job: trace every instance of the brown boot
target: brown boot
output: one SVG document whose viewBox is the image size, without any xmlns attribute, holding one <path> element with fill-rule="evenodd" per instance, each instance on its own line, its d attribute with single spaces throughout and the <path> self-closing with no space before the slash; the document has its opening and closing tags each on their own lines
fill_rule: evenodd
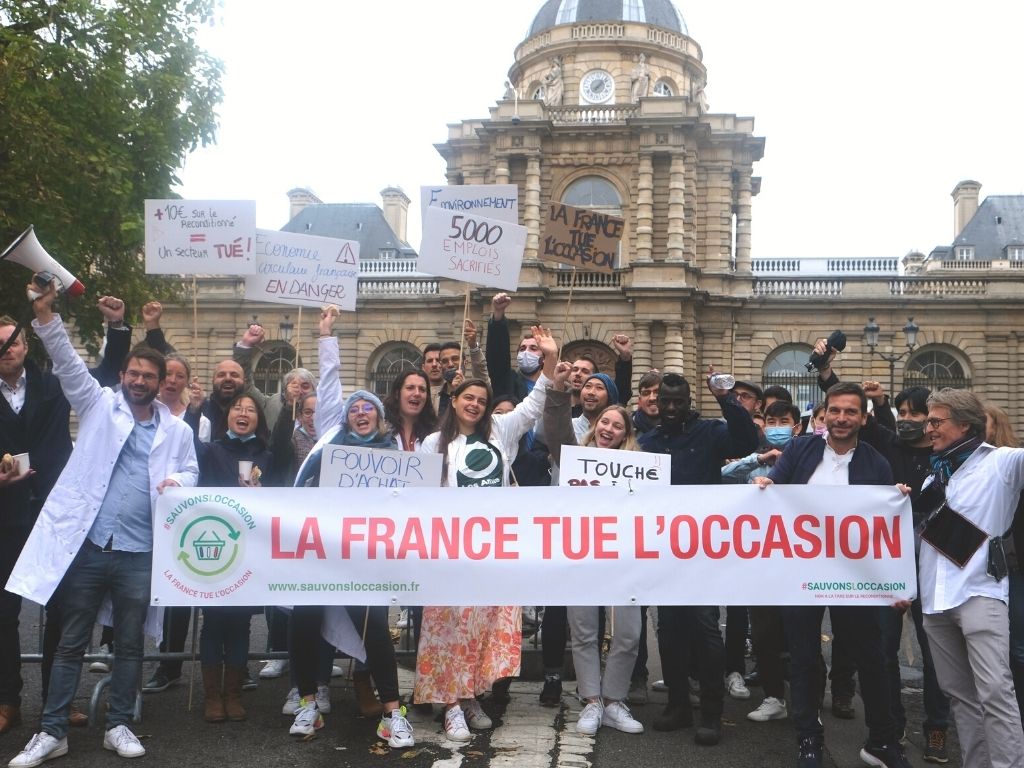
<svg viewBox="0 0 1024 768">
<path fill-rule="evenodd" d="M 234 667 L 226 666 L 224 676 L 224 703 L 227 719 L 231 721 L 244 721 L 246 717 L 246 712 L 242 705 L 241 700 L 242 685 L 247 675 L 246 667 Z"/>
<path fill-rule="evenodd" d="M 227 719 L 224 698 L 222 690 L 222 679 L 224 672 L 223 665 L 202 665 L 203 682 L 205 698 L 204 715 L 205 720 L 212 723 L 223 722 Z"/>
<path fill-rule="evenodd" d="M 20 706 L 11 704 L 0 704 L 0 734 L 5 733 L 11 730 L 15 727 L 21 724 Z"/>
<path fill-rule="evenodd" d="M 353 685 L 360 713 L 366 718 L 377 718 L 383 713 L 383 706 L 377 697 L 374 689 L 370 673 L 366 671 L 354 671 L 353 676 Z"/>
</svg>

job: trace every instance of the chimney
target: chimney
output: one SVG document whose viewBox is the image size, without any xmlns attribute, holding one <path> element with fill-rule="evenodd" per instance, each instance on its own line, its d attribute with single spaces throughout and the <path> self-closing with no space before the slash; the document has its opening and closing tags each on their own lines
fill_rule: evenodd
<svg viewBox="0 0 1024 768">
<path fill-rule="evenodd" d="M 407 242 L 407 229 L 408 209 L 410 200 L 400 187 L 386 187 L 381 193 L 383 204 L 383 213 L 385 220 L 402 243 Z"/>
<path fill-rule="evenodd" d="M 981 184 L 972 180 L 965 180 L 958 183 L 951 194 L 954 201 L 954 242 L 961 233 L 978 209 Z"/>
<path fill-rule="evenodd" d="M 287 193 L 290 203 L 290 209 L 289 220 L 293 219 L 306 207 L 313 204 L 322 204 L 322 202 L 309 188 L 294 188 Z"/>
</svg>

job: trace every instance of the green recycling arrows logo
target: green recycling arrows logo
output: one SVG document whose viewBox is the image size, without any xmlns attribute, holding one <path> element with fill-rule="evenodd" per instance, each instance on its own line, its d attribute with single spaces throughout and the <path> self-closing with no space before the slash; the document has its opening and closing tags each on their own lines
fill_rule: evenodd
<svg viewBox="0 0 1024 768">
<path fill-rule="evenodd" d="M 241 550 L 241 531 L 235 529 L 229 521 L 217 515 L 205 515 L 195 519 L 184 528 L 178 542 L 178 550 L 177 558 L 189 571 L 198 576 L 208 578 L 221 576 L 231 569 L 239 557 Z"/>
</svg>

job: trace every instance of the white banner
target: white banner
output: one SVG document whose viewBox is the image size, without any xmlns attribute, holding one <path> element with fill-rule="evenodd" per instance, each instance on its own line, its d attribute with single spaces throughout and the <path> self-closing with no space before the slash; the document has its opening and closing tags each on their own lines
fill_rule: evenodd
<svg viewBox="0 0 1024 768">
<path fill-rule="evenodd" d="M 359 243 L 355 241 L 322 237 L 281 231 L 257 229 L 255 250 L 257 274 L 247 277 L 245 298 L 249 300 L 320 308 L 331 303 L 344 311 L 355 311 L 358 280 Z"/>
<path fill-rule="evenodd" d="M 450 211 L 482 216 L 514 224 L 519 224 L 518 209 L 518 186 L 513 184 L 507 185 L 451 185 L 447 186 L 421 187 L 421 212 L 425 222 L 426 210 L 432 206 L 436 206 Z"/>
<path fill-rule="evenodd" d="M 457 213 L 437 207 L 425 209 L 421 244 L 417 264 L 419 270 L 431 275 L 513 292 L 517 289 L 527 232 L 526 227 L 485 217 L 479 213 Z"/>
<path fill-rule="evenodd" d="M 256 210 L 254 201 L 145 200 L 145 257 L 147 274 L 215 275 L 248 275 L 256 272 L 254 249 L 256 233 Z"/>
<path fill-rule="evenodd" d="M 428 487 L 440 487 L 443 461 L 442 455 L 438 453 L 423 453 L 327 444 L 323 447 L 319 483 L 321 488 L 389 488 L 423 486 Z"/>
<path fill-rule="evenodd" d="M 559 470 L 559 486 L 612 486 L 621 485 L 630 488 L 640 485 L 671 485 L 671 456 L 664 454 L 573 446 L 563 446 L 560 453 Z"/>
<path fill-rule="evenodd" d="M 915 595 L 916 582 L 910 501 L 891 486 L 772 486 L 765 490 L 750 485 L 642 487 L 524 487 L 469 491 L 447 488 L 171 488 L 158 499 L 154 529 L 152 595 L 154 605 L 640 605 L 884 605 Z"/>
</svg>

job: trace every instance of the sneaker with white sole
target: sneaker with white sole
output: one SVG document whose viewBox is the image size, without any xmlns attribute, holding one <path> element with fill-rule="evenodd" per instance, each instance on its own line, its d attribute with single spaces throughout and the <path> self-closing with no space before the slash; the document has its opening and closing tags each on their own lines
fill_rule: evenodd
<svg viewBox="0 0 1024 768">
<path fill-rule="evenodd" d="M 274 659 L 266 662 L 264 666 L 259 673 L 259 677 L 263 679 L 272 679 L 280 677 L 289 670 L 289 661 L 286 659 Z"/>
<path fill-rule="evenodd" d="M 377 729 L 377 737 L 387 741 L 391 748 L 405 748 L 415 746 L 415 741 L 412 726 L 406 718 L 406 711 L 405 706 L 392 711 L 390 715 L 382 716 Z"/>
<path fill-rule="evenodd" d="M 282 715 L 294 716 L 299 708 L 300 702 L 300 696 L 297 688 L 292 687 L 287 695 L 286 700 L 282 708 Z"/>
<path fill-rule="evenodd" d="M 110 658 L 103 660 L 92 661 L 89 666 L 89 671 L 94 673 L 107 674 L 110 672 Z M 104 654 L 109 657 L 113 657 L 113 647 L 110 643 L 100 644 L 96 654 Z"/>
<path fill-rule="evenodd" d="M 338 677 L 344 675 L 344 670 L 340 666 L 336 665 L 332 665 L 331 672 L 331 677 Z"/>
<path fill-rule="evenodd" d="M 34 735 L 20 753 L 7 764 L 11 768 L 33 768 L 48 760 L 66 755 L 68 751 L 68 745 L 66 737 L 58 740 L 53 736 L 45 732 L 41 732 Z"/>
<path fill-rule="evenodd" d="M 472 737 L 471 733 L 467 725 L 463 711 L 459 705 L 455 705 L 445 712 L 444 725 L 445 734 L 449 740 L 457 742 L 469 742 Z"/>
<path fill-rule="evenodd" d="M 462 707 L 466 722 L 471 730 L 486 730 L 493 727 L 493 723 L 490 717 L 484 712 L 480 703 L 476 698 L 466 700 L 466 704 Z"/>
<path fill-rule="evenodd" d="M 602 722 L 604 708 L 602 701 L 588 701 L 578 717 L 575 727 L 576 732 L 583 735 L 595 736 Z"/>
<path fill-rule="evenodd" d="M 316 731 L 324 726 L 324 720 L 316 706 L 315 700 L 308 700 L 301 697 L 298 709 L 295 714 L 295 719 L 289 731 L 290 734 L 305 737 L 312 736 Z"/>
<path fill-rule="evenodd" d="M 604 706 L 601 723 L 605 725 L 625 733 L 631 733 L 636 734 L 643 733 L 644 729 L 643 725 L 632 716 L 628 706 L 622 702 L 618 701 L 608 703 Z"/>
<path fill-rule="evenodd" d="M 125 725 L 119 725 L 104 732 L 103 748 L 111 751 L 115 751 L 120 757 L 133 758 L 144 756 L 146 751 L 134 733 Z"/>
<path fill-rule="evenodd" d="M 410 627 L 411 625 L 408 609 L 403 609 L 400 613 L 395 625 L 397 629 L 405 629 Z"/>
<path fill-rule="evenodd" d="M 734 699 L 742 700 L 746 700 L 750 698 L 750 692 L 746 685 L 742 674 L 738 672 L 731 672 L 726 678 L 726 686 L 729 696 Z"/>
<path fill-rule="evenodd" d="M 315 695 L 315 701 L 318 711 L 323 714 L 327 714 L 331 712 L 330 688 L 326 685 L 319 685 Z"/>
<path fill-rule="evenodd" d="M 759 722 L 764 722 L 787 718 L 787 708 L 785 702 L 773 697 L 766 697 L 762 703 L 754 710 L 747 714 L 747 718 L 752 721 Z"/>
</svg>

